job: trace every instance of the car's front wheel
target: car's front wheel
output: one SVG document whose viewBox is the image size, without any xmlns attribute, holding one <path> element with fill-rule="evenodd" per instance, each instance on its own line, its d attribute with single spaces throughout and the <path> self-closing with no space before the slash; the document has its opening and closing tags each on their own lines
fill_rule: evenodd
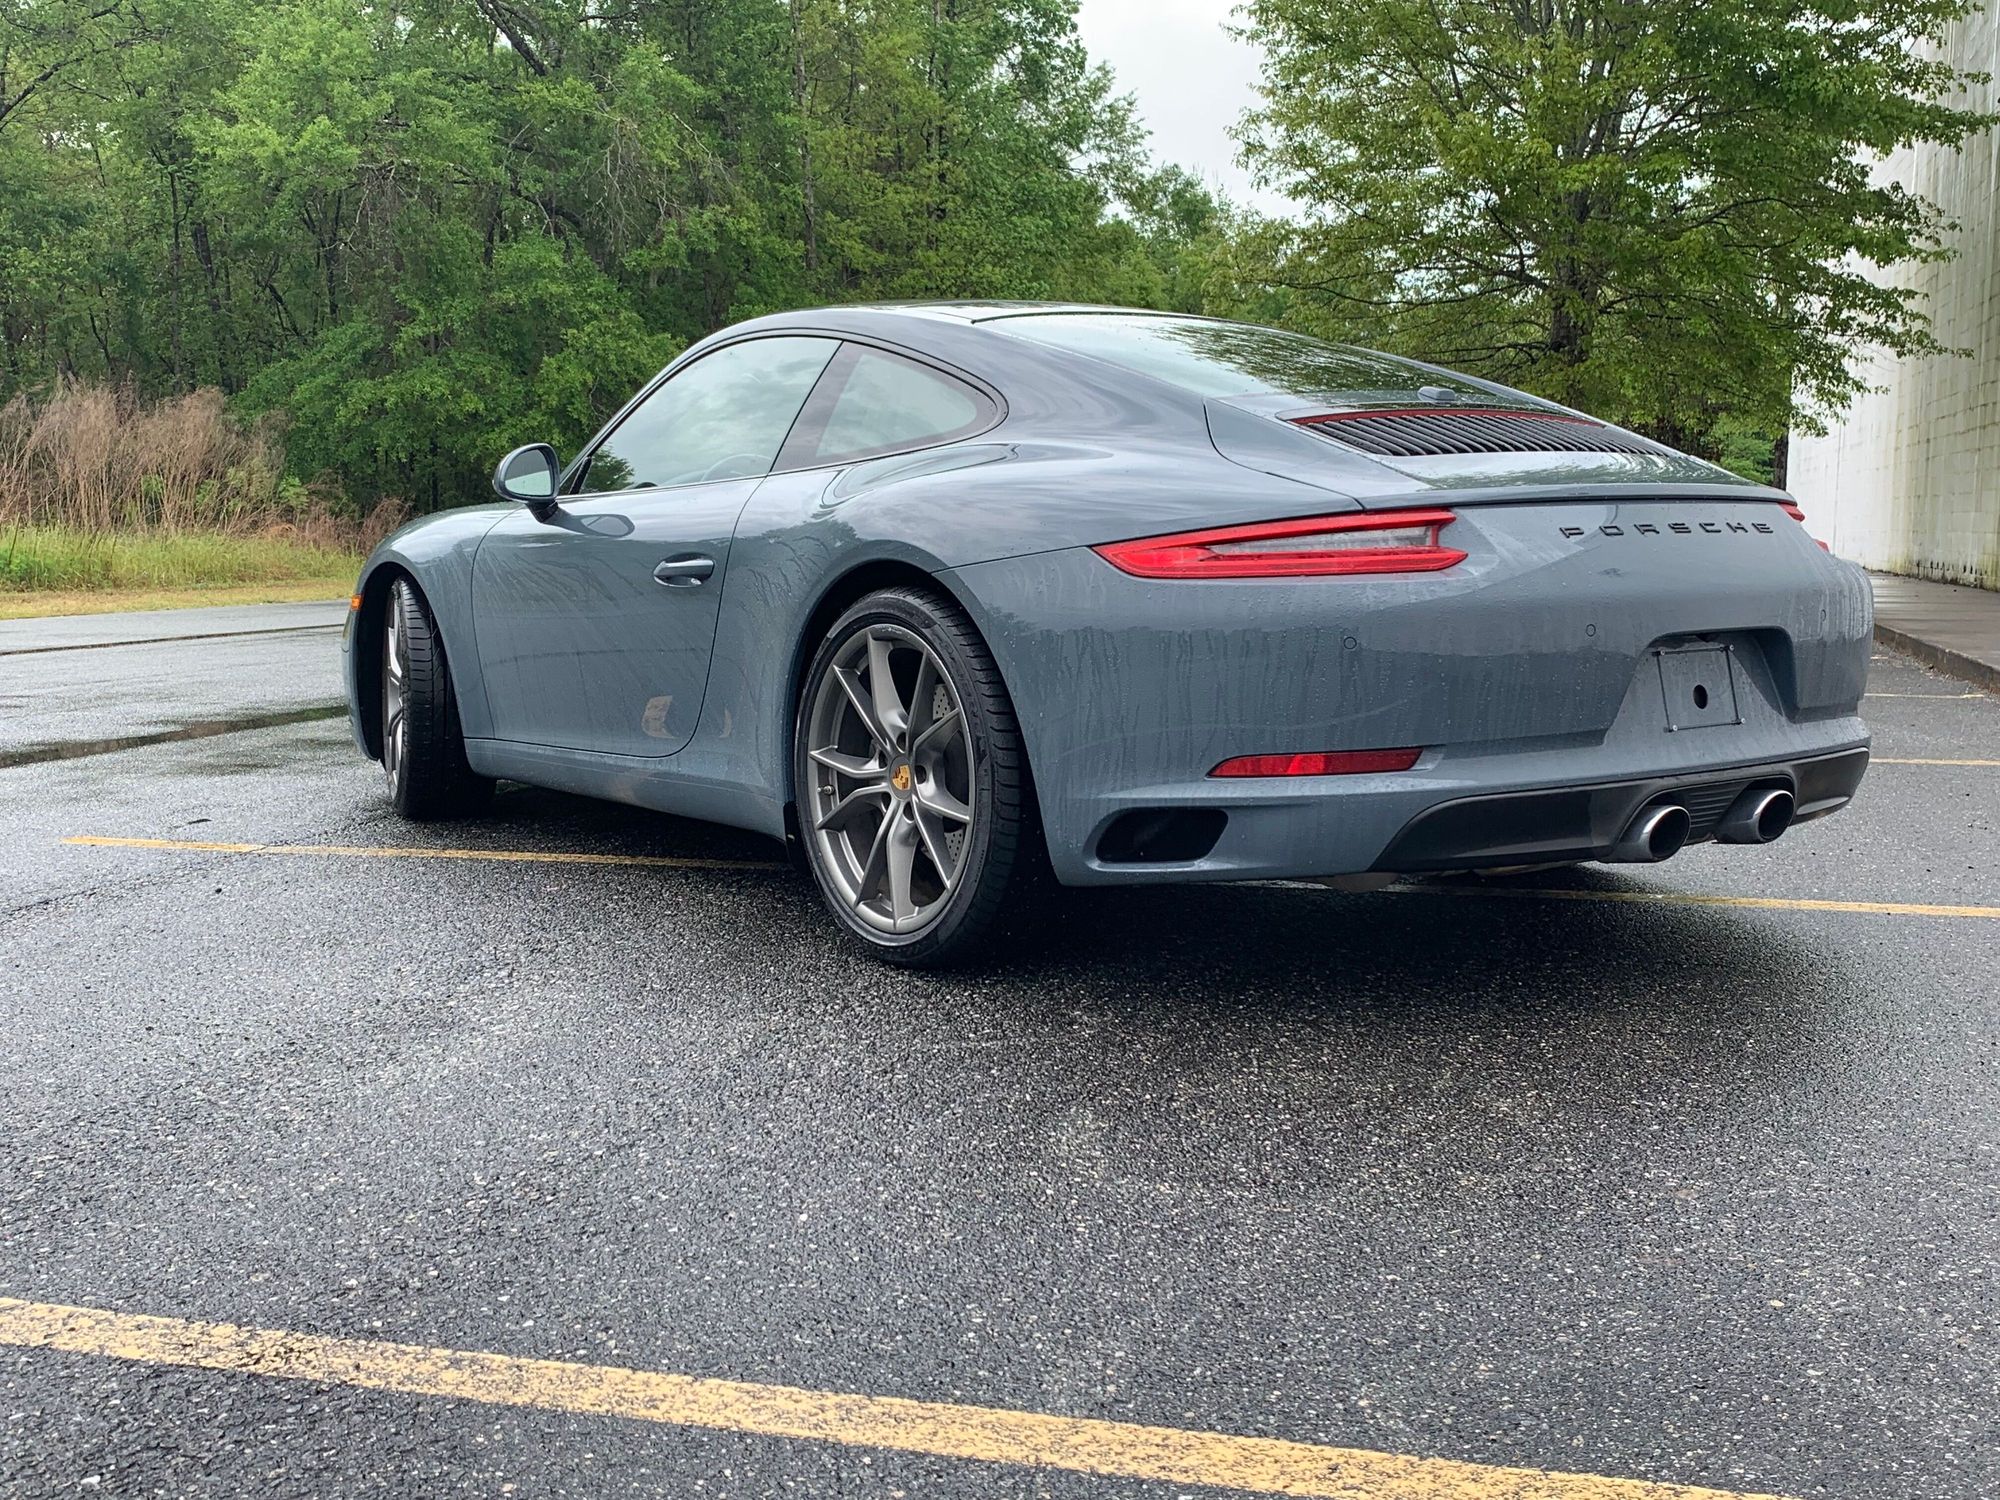
<svg viewBox="0 0 2000 1500">
<path fill-rule="evenodd" d="M 939 966 L 974 955 L 1038 873 L 1039 833 L 1021 734 L 997 668 L 972 624 L 951 604 L 922 590 L 892 589 L 867 596 L 846 612 L 826 636 L 807 672 L 796 728 L 794 769 L 805 857 L 829 908 L 847 931 L 884 960 L 912 966 Z"/>
<path fill-rule="evenodd" d="M 392 584 L 384 612 L 382 639 L 381 759 L 392 803 L 404 817 L 424 821 L 470 815 L 482 809 L 493 793 L 493 781 L 475 774 L 467 763 L 454 689 L 441 637 L 422 596 L 408 580 L 399 578 Z"/>
</svg>

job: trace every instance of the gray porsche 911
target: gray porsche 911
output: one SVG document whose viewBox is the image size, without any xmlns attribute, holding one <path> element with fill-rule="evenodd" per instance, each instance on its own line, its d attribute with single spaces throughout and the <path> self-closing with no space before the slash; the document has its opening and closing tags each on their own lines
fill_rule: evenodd
<svg viewBox="0 0 2000 1500">
<path fill-rule="evenodd" d="M 363 568 L 345 638 L 353 732 L 409 818 L 474 813 L 499 777 L 735 825 L 795 842 L 840 928 L 886 959 L 932 965 L 970 953 L 1027 885 L 1341 877 L 1358 886 L 1402 873 L 1671 858 L 1690 842 L 1765 843 L 1850 801 L 1869 759 L 1860 718 L 1872 621 L 1865 575 L 1816 546 L 1789 497 L 1581 413 L 1438 368 L 1241 323 L 1071 305 L 945 303 L 828 309 L 759 318 L 698 342 L 635 396 L 566 466 L 546 444 L 516 449 L 494 476 L 503 501 L 422 518 L 383 542 Z"/>
</svg>

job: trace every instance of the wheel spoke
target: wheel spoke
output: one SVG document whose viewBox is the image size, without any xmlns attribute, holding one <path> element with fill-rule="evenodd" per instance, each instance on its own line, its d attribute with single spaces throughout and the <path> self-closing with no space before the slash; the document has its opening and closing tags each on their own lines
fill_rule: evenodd
<svg viewBox="0 0 2000 1500">
<path fill-rule="evenodd" d="M 961 824 L 970 824 L 971 814 L 969 807 L 954 796 L 934 779 L 920 784 L 916 791 L 916 798 L 923 808 L 945 819 Z"/>
<path fill-rule="evenodd" d="M 886 768 L 880 758 L 866 759 L 829 748 L 809 750 L 809 758 L 816 763 L 844 776 L 856 779 L 878 778 L 885 774 Z"/>
<path fill-rule="evenodd" d="M 955 881 L 956 866 L 946 857 L 943 829 L 932 830 L 931 816 L 921 805 L 913 806 L 913 819 L 926 855 L 940 879 L 945 893 L 949 893 Z"/>
<path fill-rule="evenodd" d="M 931 722 L 939 675 L 935 660 L 929 652 L 921 652 L 920 663 L 908 707 L 906 730 L 913 748 L 918 736 Z"/>
<path fill-rule="evenodd" d="M 891 825 L 887 844 L 886 859 L 892 920 L 899 925 L 917 913 L 912 891 L 912 879 L 917 842 L 914 820 L 908 817 L 898 817 L 893 814 L 885 822 Z"/>
<path fill-rule="evenodd" d="M 885 852 L 895 818 L 886 810 L 875 832 L 866 858 L 862 861 L 855 884 L 853 903 L 857 908 L 867 901 L 881 877 Z"/>
<path fill-rule="evenodd" d="M 867 638 L 868 675 L 876 723 L 887 736 L 889 745 L 899 744 L 910 725 L 910 712 L 897 693 L 891 663 L 889 641 L 871 631 Z"/>
<path fill-rule="evenodd" d="M 894 746 L 877 717 L 873 706 L 852 670 L 835 664 L 830 670 L 847 697 L 851 706 L 875 744 L 885 757 L 893 753 Z"/>
<path fill-rule="evenodd" d="M 859 806 L 878 799 L 889 799 L 890 793 L 886 786 L 871 784 L 856 788 L 838 801 L 817 820 L 815 828 L 821 830 L 827 829 L 848 816 Z"/>
<path fill-rule="evenodd" d="M 912 755 L 923 748 L 936 736 L 959 722 L 960 716 L 956 707 L 951 707 L 943 714 L 935 718 L 920 732 L 912 739 L 911 750 Z"/>
<path fill-rule="evenodd" d="M 391 683 L 400 689 L 407 675 L 406 651 L 398 606 L 399 602 L 392 599 L 386 658 L 388 676 Z"/>
</svg>

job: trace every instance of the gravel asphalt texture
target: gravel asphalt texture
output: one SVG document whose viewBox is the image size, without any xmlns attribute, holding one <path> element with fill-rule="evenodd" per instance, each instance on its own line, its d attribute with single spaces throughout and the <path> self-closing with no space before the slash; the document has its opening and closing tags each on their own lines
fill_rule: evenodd
<svg viewBox="0 0 2000 1500">
<path fill-rule="evenodd" d="M 64 845 L 64 837 L 602 852 L 768 863 L 776 847 L 732 832 L 516 787 L 476 824 L 403 826 L 336 720 L 0 769 L 0 1296 L 282 1328 L 1845 1500 L 1990 1500 L 2000 1489 L 2000 920 L 1521 898 L 1430 888 L 1360 897 L 1279 885 L 1075 894 L 1001 963 L 954 978 L 890 972 L 836 944 L 814 894 L 793 871 L 264 855 Z M 1177 1487 L 0 1347 L 0 1491 L 9 1495 L 1146 1496 L 1193 1493 Z M 1564 889 L 2000 906 L 2000 766 L 1875 765 L 1854 808 L 1764 849 L 1697 848 L 1660 867 L 1584 869 L 1525 882 Z M 48 746 L 321 701 L 338 675 L 332 634 L 286 633 L 0 657 L 0 746 Z M 2000 759 L 2000 703 L 1885 654 L 1867 707 L 1879 758 Z"/>
</svg>

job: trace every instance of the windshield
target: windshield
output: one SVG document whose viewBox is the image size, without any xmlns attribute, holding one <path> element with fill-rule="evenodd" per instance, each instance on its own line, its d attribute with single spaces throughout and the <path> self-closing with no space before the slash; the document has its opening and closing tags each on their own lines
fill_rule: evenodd
<svg viewBox="0 0 2000 1500">
<path fill-rule="evenodd" d="M 1338 395 L 1347 401 L 1408 399 L 1422 387 L 1437 388 L 1492 404 L 1492 394 L 1470 383 L 1390 356 L 1253 325 L 1138 313 L 1062 313 L 1014 316 L 988 320 L 986 327 L 1093 357 L 1169 383 L 1202 397 L 1285 395 L 1306 398 Z"/>
</svg>

